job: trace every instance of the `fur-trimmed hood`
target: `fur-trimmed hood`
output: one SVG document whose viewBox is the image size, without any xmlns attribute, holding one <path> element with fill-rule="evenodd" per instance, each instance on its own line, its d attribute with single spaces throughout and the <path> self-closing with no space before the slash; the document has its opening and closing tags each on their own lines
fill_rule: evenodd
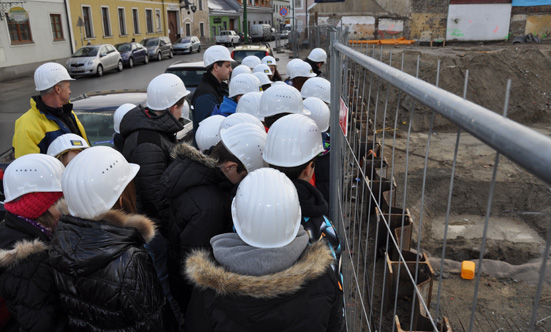
<svg viewBox="0 0 551 332">
<path fill-rule="evenodd" d="M 175 146 L 171 152 L 171 156 L 175 159 L 179 157 L 183 157 L 200 163 L 204 165 L 209 168 L 213 168 L 217 167 L 217 161 L 204 154 L 192 146 L 186 143 L 180 143 Z"/>
<path fill-rule="evenodd" d="M 35 254 L 45 252 L 49 249 L 49 245 L 38 239 L 34 240 L 24 240 L 16 242 L 13 248 L 9 250 L 5 249 L 0 250 L 0 267 L 8 270 Z"/>
<path fill-rule="evenodd" d="M 333 258 L 327 245 L 324 241 L 318 241 L 307 248 L 299 260 L 292 267 L 277 273 L 260 276 L 252 276 L 242 275 L 230 272 L 215 262 L 207 250 L 199 250 L 192 253 L 187 259 L 185 273 L 194 286 L 204 289 L 213 289 L 217 295 L 225 296 L 226 295 L 247 296 L 259 299 L 270 299 L 292 294 L 300 290 L 310 281 L 322 276 L 333 261 Z"/>
<path fill-rule="evenodd" d="M 164 195 L 169 198 L 174 198 L 193 187 L 210 185 L 233 188 L 233 186 L 222 173 L 218 166 L 217 161 L 202 153 L 189 144 L 181 143 L 174 148 L 171 154 L 175 159 L 166 170 L 160 180 Z"/>
<path fill-rule="evenodd" d="M 89 220 L 67 215 L 62 217 L 51 239 L 51 245 L 52 249 L 50 253 L 53 262 L 58 270 L 73 275 L 86 275 L 94 272 L 128 251 L 137 248 L 141 248 L 155 236 L 155 227 L 153 221 L 142 215 L 134 214 L 126 214 L 119 210 L 111 210 L 94 220 Z"/>
</svg>

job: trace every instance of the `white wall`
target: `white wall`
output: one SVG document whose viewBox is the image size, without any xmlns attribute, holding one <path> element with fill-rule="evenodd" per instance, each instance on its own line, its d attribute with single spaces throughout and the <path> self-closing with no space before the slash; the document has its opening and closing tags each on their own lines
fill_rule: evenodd
<svg viewBox="0 0 551 332">
<path fill-rule="evenodd" d="M 448 15 L 446 40 L 470 41 L 505 40 L 509 32 L 509 28 L 511 16 L 512 4 L 473 4 L 471 5 L 450 5 Z"/>
<path fill-rule="evenodd" d="M 33 42 L 28 44 L 19 44 L 12 45 L 9 35 L 7 23 L 6 19 L 0 21 L 0 68 L 15 66 L 64 58 L 71 56 L 70 39 L 66 11 L 63 1 L 51 0 L 53 1 L 28 1 L 24 3 L 22 7 L 28 12 L 32 38 Z M 50 22 L 50 14 L 60 14 L 62 23 L 64 41 L 53 41 L 53 35 Z"/>
</svg>

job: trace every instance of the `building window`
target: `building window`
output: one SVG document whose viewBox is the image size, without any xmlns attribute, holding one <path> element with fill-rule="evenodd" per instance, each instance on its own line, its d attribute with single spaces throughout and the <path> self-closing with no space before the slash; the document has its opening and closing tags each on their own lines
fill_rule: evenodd
<svg viewBox="0 0 551 332">
<path fill-rule="evenodd" d="M 139 15 L 138 10 L 137 8 L 133 8 L 132 11 L 133 20 L 134 34 L 140 34 L 139 19 Z"/>
<path fill-rule="evenodd" d="M 199 26 L 200 28 L 200 37 L 205 37 L 204 32 L 204 24 L 202 21 Z"/>
<path fill-rule="evenodd" d="M 64 39 L 61 20 L 61 15 L 59 14 L 50 14 L 50 19 L 54 41 L 59 41 Z"/>
<path fill-rule="evenodd" d="M 185 26 L 186 32 L 186 36 L 191 36 L 191 25 L 190 23 L 186 23 L 186 28 Z"/>
<path fill-rule="evenodd" d="M 119 23 L 120 35 L 127 35 L 126 23 L 125 18 L 125 9 L 123 8 L 118 8 Z"/>
<path fill-rule="evenodd" d="M 103 26 L 104 36 L 112 36 L 111 31 L 110 23 L 109 8 L 107 7 L 101 7 L 102 19 Z"/>
<path fill-rule="evenodd" d="M 146 18 L 146 32 L 148 33 L 152 33 L 154 32 L 153 27 L 153 16 L 152 11 L 151 9 L 147 9 L 145 10 Z"/>
<path fill-rule="evenodd" d="M 25 43 L 33 42 L 30 27 L 29 20 L 24 23 L 18 23 L 11 21 L 7 15 L 6 15 L 11 42 L 12 44 Z"/>
<path fill-rule="evenodd" d="M 226 30 L 227 30 L 227 23 L 225 20 L 223 23 L 223 29 Z"/>
<path fill-rule="evenodd" d="M 198 6 L 199 4 L 198 8 L 199 10 L 203 10 L 203 4 L 202 0 L 198 0 Z"/>
<path fill-rule="evenodd" d="M 89 6 L 83 6 L 82 8 L 82 12 L 85 30 L 85 37 L 88 38 L 94 38 L 94 34 L 92 21 L 91 10 Z"/>
<path fill-rule="evenodd" d="M 161 13 L 159 9 L 156 9 L 156 28 L 157 32 L 161 32 Z"/>
<path fill-rule="evenodd" d="M 293 0 L 295 5 L 295 9 L 300 8 L 302 8 L 302 0 Z"/>
</svg>

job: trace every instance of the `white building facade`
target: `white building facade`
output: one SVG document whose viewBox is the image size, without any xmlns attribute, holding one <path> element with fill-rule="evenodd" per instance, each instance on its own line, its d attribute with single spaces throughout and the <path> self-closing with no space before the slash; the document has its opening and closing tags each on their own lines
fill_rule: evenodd
<svg viewBox="0 0 551 332">
<path fill-rule="evenodd" d="M 69 30 L 67 11 L 63 0 L 32 1 L 10 5 L 2 4 L 0 18 L 0 80 L 10 79 L 32 72 L 41 64 L 48 61 L 57 61 L 63 64 L 64 60 L 72 54 L 71 43 L 71 38 Z M 23 8 L 24 11 L 13 9 L 15 7 Z"/>
</svg>

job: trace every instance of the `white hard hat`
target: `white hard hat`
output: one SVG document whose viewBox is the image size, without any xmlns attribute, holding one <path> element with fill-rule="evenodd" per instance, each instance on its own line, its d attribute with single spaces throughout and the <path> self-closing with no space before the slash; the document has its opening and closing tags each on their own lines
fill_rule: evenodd
<svg viewBox="0 0 551 332">
<path fill-rule="evenodd" d="M 125 103 L 118 107 L 113 116 L 114 120 L 114 130 L 116 133 L 120 133 L 120 124 L 123 118 L 128 112 L 136 107 L 136 105 L 129 103 Z"/>
<path fill-rule="evenodd" d="M 71 150 L 82 149 L 89 148 L 89 146 L 85 139 L 75 134 L 71 133 L 67 133 L 59 136 L 50 144 L 47 150 L 47 154 L 53 157 L 56 157 L 65 152 Z"/>
<path fill-rule="evenodd" d="M 247 66 L 252 70 L 256 65 L 261 64 L 261 61 L 259 57 L 252 55 L 248 55 L 250 56 L 246 56 L 242 61 L 241 64 Z"/>
<path fill-rule="evenodd" d="M 8 165 L 4 173 L 3 184 L 5 199 L 4 203 L 10 202 L 28 193 L 41 192 L 62 192 L 61 180 L 65 167 L 58 159 L 48 155 L 35 153 L 21 156 Z"/>
<path fill-rule="evenodd" d="M 266 56 L 262 58 L 261 62 L 262 64 L 271 65 L 277 66 L 276 59 L 272 56 Z"/>
<path fill-rule="evenodd" d="M 304 164 L 312 159 L 320 153 L 324 151 L 322 140 L 321 132 L 314 121 L 306 116 L 298 114 L 291 114 L 278 119 L 270 128 L 263 157 L 265 162 L 271 165 L 283 167 L 296 167 Z"/>
<path fill-rule="evenodd" d="M 220 45 L 213 45 L 206 50 L 203 55 L 204 67 L 208 67 L 214 63 L 220 61 L 228 61 L 232 62 L 234 61 L 231 57 L 229 50 L 225 47 Z"/>
<path fill-rule="evenodd" d="M 249 123 L 241 123 L 226 129 L 221 129 L 220 134 L 221 140 L 226 149 L 241 161 L 246 168 L 247 172 L 251 172 L 257 169 L 265 166 L 262 155 L 265 145 L 267 135 L 264 129 L 255 124 Z"/>
<path fill-rule="evenodd" d="M 271 116 L 282 113 L 291 113 L 304 114 L 308 115 L 310 112 L 304 109 L 302 97 L 297 89 L 286 84 L 274 85 L 263 93 L 260 101 L 259 112 L 260 116 L 265 117 Z"/>
<path fill-rule="evenodd" d="M 183 105 L 181 114 L 181 118 L 189 119 L 190 110 L 190 106 L 186 99 Z"/>
<path fill-rule="evenodd" d="M 301 94 L 303 98 L 315 97 L 319 98 L 325 102 L 325 103 L 330 104 L 330 98 L 331 90 L 330 88 L 331 84 L 327 79 L 319 77 L 314 77 L 307 80 L 303 85 L 301 90 Z"/>
<path fill-rule="evenodd" d="M 88 219 L 93 219 L 110 210 L 114 205 L 130 182 L 136 175 L 140 169 L 140 165 L 128 163 L 121 153 L 112 148 L 104 146 L 96 146 L 85 150 L 80 153 L 68 164 L 62 178 L 61 183 L 70 214 L 73 216 Z"/>
<path fill-rule="evenodd" d="M 314 48 L 310 53 L 307 58 L 312 61 L 315 62 L 321 62 L 325 63 L 327 59 L 327 54 L 324 49 L 318 48 Z"/>
<path fill-rule="evenodd" d="M 34 77 L 35 87 L 36 91 L 43 91 L 48 89 L 63 81 L 69 81 L 75 79 L 71 78 L 67 70 L 63 65 L 57 63 L 49 62 L 43 64 L 36 69 L 34 73 Z"/>
<path fill-rule="evenodd" d="M 309 110 L 311 114 L 310 113 L 309 117 L 314 120 L 321 132 L 325 132 L 329 129 L 330 114 L 330 110 L 326 103 L 322 100 L 316 97 L 309 97 L 303 101 L 305 109 Z"/>
<path fill-rule="evenodd" d="M 250 74 L 252 73 L 250 68 L 248 66 L 242 65 L 237 65 L 232 71 L 231 77 L 234 78 L 238 75 L 246 73 L 246 74 Z"/>
<path fill-rule="evenodd" d="M 249 92 L 257 92 L 261 91 L 261 84 L 259 79 L 255 75 L 249 74 L 242 74 L 238 76 L 231 79 L 229 85 L 229 98 L 234 97 L 238 95 L 242 95 Z"/>
<path fill-rule="evenodd" d="M 286 68 L 286 74 L 289 78 L 293 74 L 293 70 L 296 65 L 302 62 L 304 62 L 303 60 L 295 58 L 288 62 Z"/>
<path fill-rule="evenodd" d="M 226 117 L 222 122 L 220 126 L 220 130 L 227 129 L 241 123 L 251 123 L 258 126 L 261 130 L 265 130 L 264 126 L 260 120 L 254 116 L 250 114 L 244 113 L 233 113 Z"/>
<path fill-rule="evenodd" d="M 316 74 L 314 73 L 310 64 L 306 62 L 301 60 L 301 61 L 292 66 L 291 74 L 287 73 L 291 79 L 298 77 L 309 77 L 311 78 L 316 76 Z"/>
<path fill-rule="evenodd" d="M 236 113 L 246 113 L 254 116 L 263 122 L 264 117 L 260 116 L 259 110 L 260 100 L 263 92 L 250 92 L 243 95 L 240 99 L 237 105 Z"/>
<path fill-rule="evenodd" d="M 262 168 L 248 174 L 242 181 L 239 186 L 231 207 L 233 222 L 237 233 L 244 242 L 251 246 L 261 248 L 279 248 L 287 245 L 293 241 L 297 235 L 300 228 L 302 217 L 297 191 L 294 185 L 284 173 L 272 168 Z"/>
<path fill-rule="evenodd" d="M 255 66 L 252 72 L 254 73 L 258 72 L 263 73 L 267 75 L 271 75 L 273 74 L 269 66 L 265 64 L 259 64 Z"/>
<path fill-rule="evenodd" d="M 195 135 L 195 139 L 198 147 L 200 151 L 204 151 L 209 149 L 220 141 L 220 126 L 225 117 L 221 115 L 214 115 L 208 117 L 200 122 Z"/>
<path fill-rule="evenodd" d="M 147 107 L 150 109 L 159 111 L 167 109 L 177 103 L 182 98 L 186 96 L 190 93 L 186 88 L 182 80 L 177 75 L 170 73 L 163 73 L 154 78 L 149 84 L 147 88 Z"/>
<path fill-rule="evenodd" d="M 252 74 L 257 77 L 259 80 L 261 85 L 273 84 L 274 82 L 270 80 L 268 76 L 265 74 L 261 72 L 256 72 Z"/>
</svg>

